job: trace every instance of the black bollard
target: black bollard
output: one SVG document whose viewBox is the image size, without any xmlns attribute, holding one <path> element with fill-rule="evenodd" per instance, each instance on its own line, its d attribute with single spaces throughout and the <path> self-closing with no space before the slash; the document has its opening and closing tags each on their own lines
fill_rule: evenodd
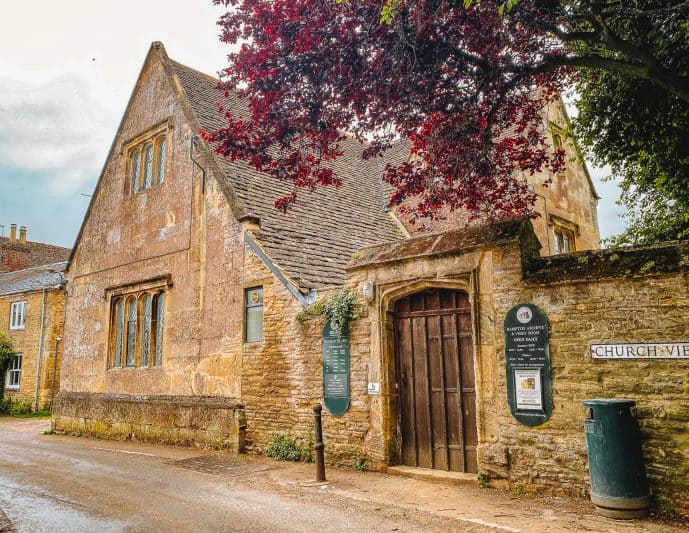
<svg viewBox="0 0 689 533">
<path fill-rule="evenodd" d="M 322 432 L 322 424 L 321 417 L 322 407 L 319 403 L 313 406 L 315 426 L 315 439 L 314 446 L 316 469 L 316 477 L 318 482 L 322 482 L 326 481 L 325 473 L 324 452 L 324 446 Z"/>
</svg>

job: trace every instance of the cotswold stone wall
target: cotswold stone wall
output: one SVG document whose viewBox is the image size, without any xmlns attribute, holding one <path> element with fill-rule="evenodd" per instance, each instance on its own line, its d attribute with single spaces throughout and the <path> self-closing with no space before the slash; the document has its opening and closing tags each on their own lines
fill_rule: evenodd
<svg viewBox="0 0 689 533">
<path fill-rule="evenodd" d="M 93 437 L 187 445 L 197 445 L 238 452 L 242 450 L 245 425 L 242 403 L 229 398 L 198 396 L 193 397 L 167 396 L 146 396 L 82 393 L 61 391 L 55 400 L 55 413 L 53 417 L 53 429 L 58 432 L 79 434 Z"/>
<path fill-rule="evenodd" d="M 590 398 L 629 398 L 637 401 L 636 413 L 642 429 L 644 452 L 649 476 L 655 496 L 689 513 L 689 359 L 593 360 L 588 352 L 591 344 L 635 342 L 675 342 L 689 340 L 689 290 L 686 249 L 676 243 L 633 250 L 618 250 L 578 254 L 534 261 L 522 267 L 519 248 L 505 249 L 495 269 L 494 300 L 496 323 L 499 327 L 508 309 L 519 302 L 532 302 L 545 311 L 549 321 L 554 403 L 553 417 L 541 426 L 531 429 L 516 423 L 506 408 L 500 412 L 501 438 L 492 455 L 484 455 L 484 469 L 511 482 L 576 495 L 587 489 L 587 456 L 582 421 L 587 416 L 581 401 Z M 505 391 L 503 338 L 497 327 L 495 341 L 500 364 L 499 389 Z M 501 464 L 493 459 L 497 456 L 508 458 Z"/>
<path fill-rule="evenodd" d="M 319 317 L 311 317 L 303 321 L 298 321 L 297 316 L 303 307 L 273 275 L 260 258 L 247 248 L 242 282 L 245 287 L 262 285 L 264 292 L 264 341 L 244 345 L 242 365 L 242 399 L 246 405 L 247 432 L 246 447 L 248 451 L 260 453 L 265 450 L 274 432 L 287 432 L 308 442 L 313 432 L 313 405 L 323 401 L 321 339 L 324 320 Z M 372 428 L 371 397 L 367 396 L 366 385 L 371 343 L 366 320 L 354 322 L 350 338 L 351 360 L 351 401 L 349 409 L 344 416 L 334 417 L 323 408 L 323 427 L 326 446 L 326 458 L 332 462 L 350 465 L 354 457 L 365 457 L 370 466 L 383 466 L 386 457 L 382 449 L 382 436 Z M 318 296 L 327 298 L 335 291 L 320 291 Z"/>
<path fill-rule="evenodd" d="M 582 421 L 589 415 L 581 402 L 593 398 L 630 398 L 638 402 L 635 411 L 641 427 L 648 474 L 657 503 L 689 513 L 689 360 L 592 360 L 590 344 L 634 342 L 673 342 L 689 340 L 689 245 L 673 243 L 643 248 L 580 253 L 538 259 L 538 245 L 530 223 L 477 230 L 419 238 L 398 245 L 364 248 L 348 269 L 349 280 L 358 290 L 366 279 L 375 282 L 378 294 L 367 318 L 371 333 L 371 362 L 381 365 L 382 387 L 379 411 L 370 415 L 385 421 L 380 437 L 387 442 L 386 461 L 395 464 L 399 437 L 395 421 L 397 415 L 394 342 L 391 310 L 397 298 L 435 286 L 468 291 L 473 309 L 479 468 L 498 487 L 584 497 L 588 489 L 588 460 Z M 503 322 L 509 309 L 521 302 L 531 302 L 542 309 L 549 320 L 554 408 L 550 419 L 541 426 L 530 428 L 519 423 L 510 413 L 507 397 Z"/>
</svg>

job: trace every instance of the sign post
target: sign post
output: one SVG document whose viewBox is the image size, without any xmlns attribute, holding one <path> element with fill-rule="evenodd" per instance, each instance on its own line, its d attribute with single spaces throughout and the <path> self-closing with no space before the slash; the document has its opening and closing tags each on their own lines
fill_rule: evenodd
<svg viewBox="0 0 689 533">
<path fill-rule="evenodd" d="M 329 320 L 324 327 L 322 341 L 323 389 L 324 403 L 330 413 L 335 416 L 340 416 L 347 411 L 350 401 L 350 351 L 348 334 L 342 334 Z"/>
<path fill-rule="evenodd" d="M 549 352 L 549 333 L 547 319 L 543 311 L 533 304 L 521 303 L 509 310 L 504 320 L 506 377 L 508 401 L 512 415 L 521 423 L 531 427 L 543 424 L 552 415 L 552 391 L 551 366 Z"/>
</svg>

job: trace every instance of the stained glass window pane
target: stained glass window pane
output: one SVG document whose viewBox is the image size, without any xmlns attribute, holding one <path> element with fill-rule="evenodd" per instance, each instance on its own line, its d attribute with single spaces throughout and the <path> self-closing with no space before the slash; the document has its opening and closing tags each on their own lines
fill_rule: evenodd
<svg viewBox="0 0 689 533">
<path fill-rule="evenodd" d="M 158 146 L 158 156 L 157 179 L 157 183 L 162 183 L 164 179 L 165 163 L 166 140 L 163 136 Z"/>
<path fill-rule="evenodd" d="M 127 314 L 128 318 L 127 325 L 127 341 L 126 362 L 127 366 L 135 366 L 136 339 L 137 319 L 137 302 L 135 298 L 133 298 L 128 301 L 128 309 Z"/>
<path fill-rule="evenodd" d="M 165 297 L 164 293 L 160 293 L 157 297 L 156 302 L 156 319 L 155 342 L 155 356 L 154 365 L 162 365 L 162 357 L 163 339 L 164 319 Z"/>
<path fill-rule="evenodd" d="M 114 367 L 121 367 L 122 363 L 122 339 L 124 323 L 124 303 L 122 299 L 119 299 L 116 304 L 115 314 L 116 316 L 116 320 L 114 346 Z"/>
<path fill-rule="evenodd" d="M 141 350 L 141 366 L 148 366 L 150 349 L 150 342 L 152 311 L 152 298 L 150 294 L 145 294 L 143 301 L 143 322 L 142 327 Z"/>
<path fill-rule="evenodd" d="M 133 154 L 131 165 L 131 177 L 130 175 L 131 182 L 131 186 L 132 194 L 136 194 L 139 190 L 138 185 L 138 181 L 140 162 L 140 152 L 138 151 Z"/>
<path fill-rule="evenodd" d="M 147 189 L 151 187 L 152 181 L 153 159 L 153 145 L 148 145 L 145 152 L 145 161 L 144 178 L 143 189 Z"/>
</svg>

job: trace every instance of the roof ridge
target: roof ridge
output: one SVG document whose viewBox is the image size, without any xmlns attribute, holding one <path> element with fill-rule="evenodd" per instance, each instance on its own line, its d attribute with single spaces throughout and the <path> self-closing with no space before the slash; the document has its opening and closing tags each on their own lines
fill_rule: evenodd
<svg viewBox="0 0 689 533">
<path fill-rule="evenodd" d="M 59 245 L 37 241 L 27 240 L 22 242 L 18 239 L 12 240 L 8 237 L 0 237 L 0 241 L 6 241 L 7 243 L 28 244 L 34 244 L 67 250 L 71 250 L 71 248 Z"/>
<path fill-rule="evenodd" d="M 219 77 L 217 78 L 209 74 L 195 68 L 189 66 L 174 59 L 167 57 L 168 61 L 174 64 L 179 67 L 183 68 L 192 72 L 203 76 L 215 82 L 219 82 L 221 81 Z"/>
<path fill-rule="evenodd" d="M 35 270 L 44 269 L 49 270 L 45 267 L 49 267 L 51 266 L 64 264 L 66 266 L 69 260 L 60 261 L 56 262 L 42 264 L 31 267 L 11 271 L 7 272 L 0 272 L 0 277 L 11 274 L 15 274 L 27 272 Z M 58 270 L 54 272 L 59 272 Z"/>
</svg>

